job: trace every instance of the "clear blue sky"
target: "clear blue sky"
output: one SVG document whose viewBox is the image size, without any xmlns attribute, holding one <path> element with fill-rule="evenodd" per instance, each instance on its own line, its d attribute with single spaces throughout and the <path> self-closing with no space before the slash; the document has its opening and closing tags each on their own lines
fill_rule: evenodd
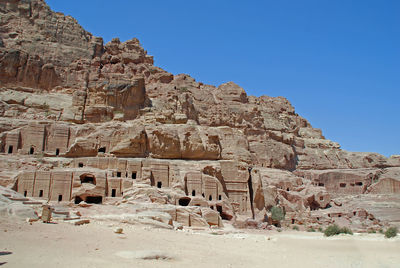
<svg viewBox="0 0 400 268">
<path fill-rule="evenodd" d="M 285 96 L 294 106 L 297 113 L 309 120 L 314 127 L 321 128 L 325 137 L 340 143 L 343 149 L 354 151 L 377 152 L 387 156 L 400 153 L 400 1 L 394 0 L 287 0 L 261 1 L 205 0 L 199 1 L 181 0 L 177 1 L 79 0 L 46 0 L 52 9 L 75 17 L 83 27 L 94 35 L 103 37 L 106 42 L 117 36 L 123 41 L 137 37 L 149 54 L 154 56 L 155 64 L 174 74 L 185 73 L 204 83 L 216 85 L 229 81 L 233 81 L 243 87 L 249 95 Z"/>
</svg>

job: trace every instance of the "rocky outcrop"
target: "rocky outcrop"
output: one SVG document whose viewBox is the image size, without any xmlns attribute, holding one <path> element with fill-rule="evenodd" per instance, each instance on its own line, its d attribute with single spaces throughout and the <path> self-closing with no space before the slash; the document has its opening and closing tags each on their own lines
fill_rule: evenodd
<svg viewBox="0 0 400 268">
<path fill-rule="evenodd" d="M 117 37 L 104 45 L 102 39 L 87 32 L 72 17 L 52 11 L 43 0 L 1 0 L 0 6 L 0 150 L 3 159 L 0 177 L 3 185 L 12 181 L 19 192 L 29 196 L 40 197 L 36 185 L 49 190 L 41 193 L 53 202 L 59 200 L 101 202 L 108 198 L 125 197 L 126 202 L 137 202 L 177 207 L 173 213 L 169 208 L 161 211 L 169 215 L 158 221 L 171 227 L 173 221 L 189 226 L 221 226 L 221 220 L 240 220 L 241 216 L 255 218 L 244 222 L 263 221 L 273 206 L 280 206 L 290 217 L 292 222 L 329 223 L 332 217 L 317 217 L 325 220 L 305 220 L 314 212 L 339 207 L 334 199 L 343 196 L 371 194 L 395 194 L 399 192 L 400 156 L 385 157 L 375 153 L 355 153 L 342 150 L 338 143 L 325 139 L 320 129 L 313 128 L 308 121 L 296 113 L 294 107 L 284 97 L 248 96 L 243 88 L 231 81 L 218 86 L 206 85 L 185 74 L 174 75 L 154 65 L 153 57 L 148 55 L 137 39 L 121 42 Z"/>
</svg>

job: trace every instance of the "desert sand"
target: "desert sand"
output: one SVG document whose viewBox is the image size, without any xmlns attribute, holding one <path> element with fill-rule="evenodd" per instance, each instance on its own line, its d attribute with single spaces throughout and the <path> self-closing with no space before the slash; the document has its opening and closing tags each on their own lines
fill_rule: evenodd
<svg viewBox="0 0 400 268">
<path fill-rule="evenodd" d="M 92 222 L 86 225 L 76 226 L 62 222 L 53 224 L 17 222 L 3 218 L 0 223 L 1 238 L 0 243 L 0 265 L 7 267 L 400 267 L 400 238 L 385 239 L 382 234 L 362 234 L 346 235 L 327 238 L 321 233 L 313 233 L 294 231 L 248 231 L 244 232 L 225 227 L 224 231 L 214 231 L 187 229 L 181 231 L 152 228 L 142 225 L 115 224 L 103 222 Z M 113 233 L 116 226 L 124 228 L 122 234 Z M 160 259 L 151 258 L 158 255 Z"/>
</svg>

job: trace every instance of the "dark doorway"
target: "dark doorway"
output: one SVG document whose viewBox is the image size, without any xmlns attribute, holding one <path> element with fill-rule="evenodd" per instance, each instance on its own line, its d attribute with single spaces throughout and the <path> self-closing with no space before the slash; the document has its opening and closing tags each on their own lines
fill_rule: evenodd
<svg viewBox="0 0 400 268">
<path fill-rule="evenodd" d="M 151 186 L 155 186 L 155 182 L 154 177 L 152 171 L 150 175 L 150 180 Z"/>
<path fill-rule="evenodd" d="M 98 152 L 105 153 L 106 151 L 106 147 L 100 147 L 98 150 Z"/>
<path fill-rule="evenodd" d="M 218 205 L 216 207 L 218 212 L 221 214 L 222 214 L 222 206 Z"/>
<path fill-rule="evenodd" d="M 26 198 L 27 194 L 27 191 L 24 191 L 24 195 Z"/>
<path fill-rule="evenodd" d="M 180 198 L 179 201 L 179 205 L 182 206 L 188 206 L 191 200 L 189 197 L 182 197 L 184 198 Z"/>
<path fill-rule="evenodd" d="M 192 196 L 195 196 L 196 195 L 196 191 L 194 190 L 192 190 Z"/>
<path fill-rule="evenodd" d="M 116 189 L 112 189 L 112 197 L 116 197 Z"/>
<path fill-rule="evenodd" d="M 43 190 L 40 190 L 39 193 L 39 197 L 43 197 Z"/>
<path fill-rule="evenodd" d="M 212 201 L 212 195 L 209 195 L 209 201 Z"/>
<path fill-rule="evenodd" d="M 86 198 L 86 202 L 88 203 L 101 204 L 102 202 L 102 196 L 89 196 Z"/>
<path fill-rule="evenodd" d="M 11 144 L 8 149 L 8 154 L 12 154 L 13 152 L 13 147 Z"/>
<path fill-rule="evenodd" d="M 216 206 L 218 213 L 219 211 L 220 215 L 223 220 L 230 220 L 234 217 L 231 215 L 227 214 L 223 212 L 222 206 L 218 205 Z"/>
<path fill-rule="evenodd" d="M 157 188 L 161 188 L 162 187 L 162 183 L 163 182 L 159 181 L 157 183 Z"/>
<path fill-rule="evenodd" d="M 75 198 L 75 204 L 78 204 L 83 201 L 81 197 L 77 196 Z"/>
<path fill-rule="evenodd" d="M 58 197 L 58 201 L 61 202 L 62 200 L 62 195 L 59 195 Z"/>
<path fill-rule="evenodd" d="M 60 152 L 59 148 L 57 148 L 55 153 L 56 155 L 57 156 L 58 156 Z"/>
<path fill-rule="evenodd" d="M 84 174 L 80 176 L 81 183 L 88 183 L 96 185 L 96 181 L 94 176 L 89 174 Z"/>
<path fill-rule="evenodd" d="M 136 172 L 132 172 L 131 177 L 133 178 L 131 179 L 136 179 L 137 173 Z"/>
<path fill-rule="evenodd" d="M 218 200 L 222 200 L 222 195 L 219 195 L 218 198 Z"/>
<path fill-rule="evenodd" d="M 82 162 L 81 161 L 78 165 L 79 168 L 82 168 L 84 166 Z"/>
<path fill-rule="evenodd" d="M 121 177 L 121 172 L 117 172 L 117 177 Z"/>
<path fill-rule="evenodd" d="M 33 155 L 31 154 L 34 154 L 34 147 L 31 147 L 29 153 L 29 154 Z"/>
</svg>

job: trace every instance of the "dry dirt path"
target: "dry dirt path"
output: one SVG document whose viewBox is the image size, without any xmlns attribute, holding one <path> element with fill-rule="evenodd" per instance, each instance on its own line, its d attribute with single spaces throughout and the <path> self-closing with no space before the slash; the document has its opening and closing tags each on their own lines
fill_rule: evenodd
<svg viewBox="0 0 400 268">
<path fill-rule="evenodd" d="M 136 225 L 121 225 L 124 229 L 124 234 L 120 235 L 114 233 L 112 227 L 104 223 L 92 223 L 81 226 L 74 226 L 66 223 L 54 224 L 45 224 L 38 222 L 31 225 L 25 222 L 15 223 L 0 219 L 0 266 L 5 267 L 186 267 L 340 267 L 400 267 L 400 237 L 388 241 L 380 234 L 326 238 L 319 233 L 309 233 L 292 231 L 279 233 L 267 232 L 245 233 L 222 235 L 216 235 L 159 229 L 151 229 L 147 227 Z M 133 258 L 138 255 L 149 254 L 155 250 L 160 251 L 156 254 L 169 256 L 174 259 L 168 260 L 146 260 Z"/>
</svg>

